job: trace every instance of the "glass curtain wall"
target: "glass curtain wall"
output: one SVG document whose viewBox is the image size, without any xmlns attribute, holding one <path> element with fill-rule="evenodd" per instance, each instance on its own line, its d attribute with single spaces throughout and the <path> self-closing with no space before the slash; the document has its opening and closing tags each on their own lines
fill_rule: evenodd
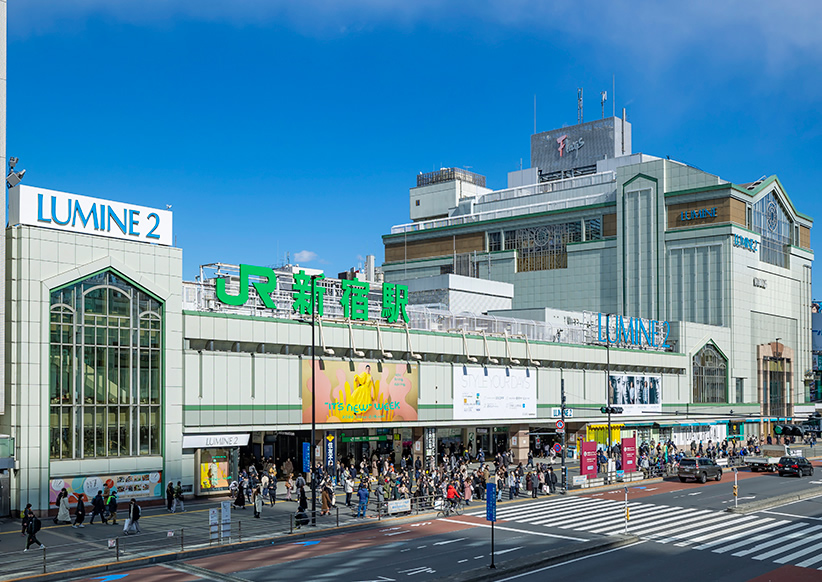
<svg viewBox="0 0 822 582">
<path fill-rule="evenodd" d="M 693 357 L 693 403 L 728 403 L 727 376 L 727 361 L 713 345 L 707 344 Z"/>
<path fill-rule="evenodd" d="M 50 459 L 69 459 L 148 455 L 157 455 L 161 453 L 162 342 L 163 304 L 109 270 L 51 293 L 50 316 Z"/>
</svg>

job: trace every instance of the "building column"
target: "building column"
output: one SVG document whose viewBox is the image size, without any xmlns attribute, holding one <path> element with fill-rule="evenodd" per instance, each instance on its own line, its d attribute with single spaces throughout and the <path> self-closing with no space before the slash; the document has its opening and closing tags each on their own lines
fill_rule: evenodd
<svg viewBox="0 0 822 582">
<path fill-rule="evenodd" d="M 509 432 L 509 444 L 515 464 L 522 462 L 523 464 L 527 463 L 529 444 L 529 426 L 518 425 L 520 426 L 512 426 Z"/>
</svg>

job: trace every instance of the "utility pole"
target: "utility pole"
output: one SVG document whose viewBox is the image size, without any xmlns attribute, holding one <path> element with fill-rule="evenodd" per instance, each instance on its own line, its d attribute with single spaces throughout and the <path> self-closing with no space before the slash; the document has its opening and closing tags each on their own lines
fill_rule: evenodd
<svg viewBox="0 0 822 582">
<path fill-rule="evenodd" d="M 311 275 L 311 292 L 312 294 L 310 303 L 312 311 L 311 327 L 312 333 L 312 348 L 311 352 L 312 364 L 312 402 L 311 406 L 312 414 L 310 459 L 310 471 L 312 494 L 312 513 L 311 524 L 316 527 L 316 476 L 315 468 L 316 460 L 316 440 L 315 436 L 316 424 L 316 372 L 315 353 L 316 349 L 315 340 L 316 304 L 316 283 L 317 275 Z"/>
<path fill-rule="evenodd" d="M 567 478 L 566 455 L 567 457 L 566 448 L 566 433 L 564 429 L 561 434 L 562 458 L 561 470 L 562 476 L 562 489 L 563 495 L 567 490 Z M 564 378 L 562 376 L 564 370 L 560 369 L 561 377 L 561 418 L 564 423 L 565 419 L 565 413 L 566 399 L 564 382 Z"/>
<path fill-rule="evenodd" d="M 611 459 L 612 451 L 612 440 L 611 417 L 611 401 L 610 378 L 610 354 L 609 345 L 606 338 L 606 405 L 608 409 L 608 459 Z"/>
</svg>

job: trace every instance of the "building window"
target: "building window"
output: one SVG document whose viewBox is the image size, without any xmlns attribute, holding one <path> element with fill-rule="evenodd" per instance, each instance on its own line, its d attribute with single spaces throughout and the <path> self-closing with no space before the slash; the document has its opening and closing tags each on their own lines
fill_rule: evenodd
<svg viewBox="0 0 822 582">
<path fill-rule="evenodd" d="M 740 403 L 745 403 L 744 396 L 744 378 L 736 378 L 736 395 L 735 402 Z"/>
<path fill-rule="evenodd" d="M 585 241 L 596 240 L 602 240 L 602 219 L 598 217 L 599 218 L 587 219 L 584 220 L 585 232 Z"/>
<path fill-rule="evenodd" d="M 753 211 L 753 231 L 761 235 L 760 260 L 773 265 L 788 268 L 789 264 L 790 248 L 793 227 L 792 223 L 780 201 L 773 191 L 754 204 Z"/>
<path fill-rule="evenodd" d="M 50 315 L 50 458 L 66 459 L 146 455 L 159 455 L 161 451 L 161 403 L 163 390 L 162 357 L 163 306 L 160 301 L 132 285 L 112 271 L 104 271 L 78 283 L 52 292 Z"/>
<path fill-rule="evenodd" d="M 494 252 L 502 250 L 502 236 L 501 232 L 488 232 L 488 248 L 489 252 Z"/>
<path fill-rule="evenodd" d="M 505 250 L 517 250 L 517 272 L 546 270 L 567 268 L 567 244 L 582 241 L 582 221 L 576 221 L 568 223 L 548 224 L 504 232 L 504 242 Z M 598 232 L 601 239 L 601 225 Z M 592 232 L 594 227 L 592 222 Z"/>
<path fill-rule="evenodd" d="M 693 403 L 728 403 L 727 382 L 727 361 L 721 353 L 711 344 L 706 344 L 693 358 Z"/>
</svg>

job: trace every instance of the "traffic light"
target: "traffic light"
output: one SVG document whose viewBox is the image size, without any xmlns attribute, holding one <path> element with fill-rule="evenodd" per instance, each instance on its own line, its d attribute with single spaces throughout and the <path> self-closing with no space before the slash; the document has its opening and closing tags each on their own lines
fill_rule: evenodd
<svg viewBox="0 0 822 582">
<path fill-rule="evenodd" d="M 623 412 L 623 408 L 621 407 L 616 407 L 604 406 L 600 409 L 603 414 L 609 414 L 607 413 L 615 414 L 619 414 Z"/>
<path fill-rule="evenodd" d="M 733 494 L 735 497 L 738 496 L 738 487 L 739 486 L 735 485 L 733 487 Z"/>
<path fill-rule="evenodd" d="M 774 434 L 777 436 L 791 436 L 804 437 L 805 431 L 802 426 L 796 425 L 774 425 Z"/>
</svg>

